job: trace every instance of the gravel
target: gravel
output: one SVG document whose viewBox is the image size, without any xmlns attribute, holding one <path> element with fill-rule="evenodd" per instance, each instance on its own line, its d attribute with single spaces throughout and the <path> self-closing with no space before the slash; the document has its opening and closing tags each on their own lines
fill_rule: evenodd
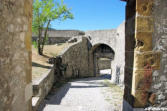
<svg viewBox="0 0 167 111">
<path fill-rule="evenodd" d="M 105 81 L 109 81 L 108 76 L 100 76 L 102 77 L 97 77 L 78 79 L 74 81 L 70 82 L 69 82 L 60 88 L 59 91 L 55 92 L 52 93 L 52 95 L 48 95 L 47 99 L 46 99 L 39 109 L 39 111 L 121 111 L 123 91 L 121 90 L 122 92 L 115 91 L 113 87 L 113 90 L 111 86 L 110 88 L 109 85 L 105 84 Z"/>
</svg>

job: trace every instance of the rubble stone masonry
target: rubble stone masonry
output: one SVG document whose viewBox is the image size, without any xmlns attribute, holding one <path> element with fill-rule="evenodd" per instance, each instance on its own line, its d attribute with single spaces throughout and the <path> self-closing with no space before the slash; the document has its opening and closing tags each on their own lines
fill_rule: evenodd
<svg viewBox="0 0 167 111">
<path fill-rule="evenodd" d="M 127 102 L 124 102 L 124 110 L 131 110 L 127 103 L 131 105 L 131 107 L 136 108 L 143 108 L 151 106 L 160 107 L 167 107 L 167 94 L 166 90 L 167 74 L 166 68 L 167 60 L 167 49 L 166 45 L 167 35 L 166 37 L 167 29 L 167 25 L 166 27 L 167 22 L 166 17 L 167 19 L 167 14 L 165 13 L 167 10 L 167 0 L 128 0 L 126 8 L 126 35 L 125 33 L 126 39 L 126 45 L 125 52 L 126 50 L 125 69 L 125 87 L 124 100 Z M 130 58 L 130 57 L 134 56 L 134 59 Z M 129 37 L 131 39 L 129 42 Z M 130 82 L 131 80 L 132 78 L 132 82 Z M 137 110 L 139 109 L 134 109 Z"/>
<path fill-rule="evenodd" d="M 31 111 L 32 104 L 31 103 L 32 92 L 31 75 L 31 38 L 32 34 L 31 30 L 32 18 L 32 0 L 1 0 L 0 3 L 0 111 Z"/>
</svg>

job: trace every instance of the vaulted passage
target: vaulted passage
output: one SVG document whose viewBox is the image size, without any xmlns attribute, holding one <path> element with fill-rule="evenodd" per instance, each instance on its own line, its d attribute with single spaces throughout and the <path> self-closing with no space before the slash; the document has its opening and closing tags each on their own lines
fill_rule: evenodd
<svg viewBox="0 0 167 111">
<path fill-rule="evenodd" d="M 94 70 L 94 76 L 97 76 L 103 73 L 103 74 L 107 73 L 105 74 L 111 74 L 111 63 L 114 58 L 115 53 L 112 48 L 105 44 L 97 44 L 93 46 L 92 49 L 93 56 Z"/>
</svg>

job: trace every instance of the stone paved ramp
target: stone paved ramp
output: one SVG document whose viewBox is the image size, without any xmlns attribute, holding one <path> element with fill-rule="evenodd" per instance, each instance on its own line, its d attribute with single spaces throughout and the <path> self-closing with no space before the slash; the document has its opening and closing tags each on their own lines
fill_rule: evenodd
<svg viewBox="0 0 167 111">
<path fill-rule="evenodd" d="M 109 85 L 104 84 L 106 80 L 109 80 L 104 76 L 100 77 L 98 77 L 79 79 L 68 83 L 63 86 L 58 92 L 54 92 L 54 94 L 50 95 L 48 98 L 39 110 L 40 111 L 120 111 L 121 109 L 121 105 L 122 99 L 119 97 L 122 95 L 118 95 L 117 94 L 118 98 L 114 97 L 114 92 L 110 92 L 111 90 L 110 91 L 111 88 L 107 86 Z"/>
</svg>

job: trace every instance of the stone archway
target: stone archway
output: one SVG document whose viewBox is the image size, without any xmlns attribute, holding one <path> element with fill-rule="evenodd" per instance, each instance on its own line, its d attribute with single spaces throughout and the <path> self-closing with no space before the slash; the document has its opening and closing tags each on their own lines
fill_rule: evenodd
<svg viewBox="0 0 167 111">
<path fill-rule="evenodd" d="M 108 45 L 106 44 L 100 43 L 95 45 L 94 45 L 91 50 L 91 52 L 93 56 L 93 72 L 94 76 L 99 76 L 100 74 L 100 69 L 104 69 L 107 68 L 111 69 L 111 62 L 114 58 L 115 53 L 113 49 Z"/>
</svg>

